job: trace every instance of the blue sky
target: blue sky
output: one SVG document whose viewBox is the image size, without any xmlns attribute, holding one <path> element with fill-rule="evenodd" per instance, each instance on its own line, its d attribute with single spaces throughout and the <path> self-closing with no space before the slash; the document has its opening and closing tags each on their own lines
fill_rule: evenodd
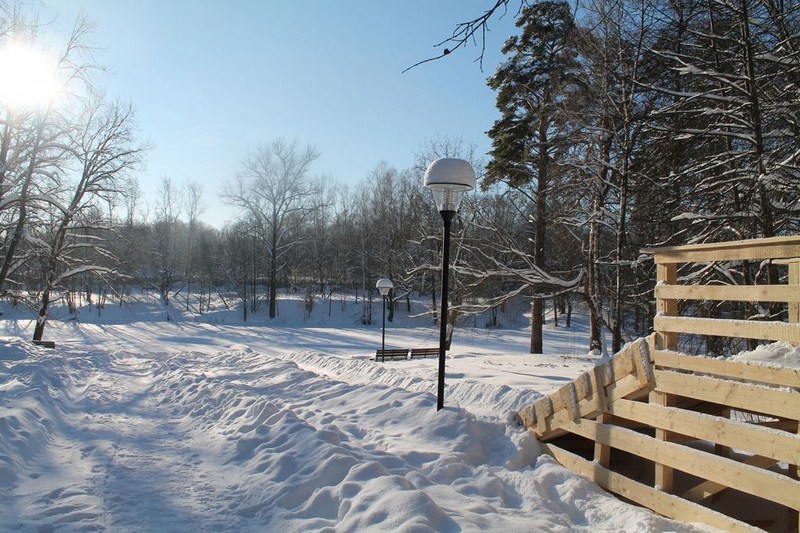
<svg viewBox="0 0 800 533">
<path fill-rule="evenodd" d="M 500 46 L 514 30 L 512 12 L 490 24 L 483 71 L 475 61 L 480 49 L 475 45 L 402 74 L 403 69 L 441 51 L 433 45 L 449 36 L 456 24 L 478 16 L 494 2 L 487 0 L 293 0 L 289 1 L 135 0 L 63 0 L 47 5 L 63 25 L 82 12 L 96 25 L 92 37 L 98 62 L 112 71 L 102 79 L 109 96 L 134 103 L 141 137 L 152 144 L 140 182 L 149 199 L 164 176 L 178 183 L 192 179 L 204 184 L 205 221 L 219 227 L 234 214 L 217 198 L 221 185 L 233 178 L 243 157 L 256 145 L 282 136 L 316 146 L 322 155 L 312 168 L 315 175 L 325 175 L 339 183 L 359 183 L 383 160 L 400 170 L 411 166 L 415 154 L 426 141 L 440 136 L 459 137 L 476 144 L 481 154 L 490 148 L 485 134 L 497 116 L 493 93 L 484 82 L 501 60 Z"/>
</svg>

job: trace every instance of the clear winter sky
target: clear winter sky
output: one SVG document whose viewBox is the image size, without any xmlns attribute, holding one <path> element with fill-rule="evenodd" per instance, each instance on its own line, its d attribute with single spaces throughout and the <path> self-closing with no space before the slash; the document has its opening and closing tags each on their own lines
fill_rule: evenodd
<svg viewBox="0 0 800 533">
<path fill-rule="evenodd" d="M 234 176 L 245 154 L 256 145 L 284 137 L 317 147 L 321 155 L 311 171 L 339 183 L 357 184 L 382 160 L 399 169 L 408 168 L 424 142 L 443 135 L 476 144 L 481 154 L 491 146 L 485 134 L 496 118 L 495 95 L 485 84 L 502 58 L 499 50 L 504 40 L 515 30 L 513 11 L 491 23 L 482 69 L 477 62 L 481 41 L 437 61 L 401 72 L 416 62 L 441 53 L 433 46 L 449 36 L 458 23 L 473 19 L 490 7 L 491 0 L 45 0 L 45 12 L 57 16 L 60 25 L 72 21 L 80 11 L 94 23 L 93 44 L 98 48 L 97 61 L 113 71 L 103 78 L 108 95 L 134 104 L 141 138 L 154 145 L 147 155 L 145 172 L 138 178 L 150 202 L 163 176 L 179 184 L 191 179 L 204 185 L 205 222 L 220 227 L 235 214 L 217 197 L 222 184 Z"/>
</svg>

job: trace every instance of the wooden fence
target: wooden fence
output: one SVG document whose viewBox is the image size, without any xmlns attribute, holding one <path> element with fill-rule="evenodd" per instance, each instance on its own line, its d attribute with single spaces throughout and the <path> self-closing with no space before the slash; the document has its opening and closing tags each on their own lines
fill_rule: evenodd
<svg viewBox="0 0 800 533">
<path fill-rule="evenodd" d="M 797 470 L 800 459 L 800 369 L 687 355 L 677 351 L 681 335 L 708 335 L 800 343 L 798 308 L 800 301 L 800 237 L 792 237 L 645 250 L 653 254 L 658 268 L 657 309 L 652 336 L 630 343 L 609 361 L 521 411 L 520 418 L 536 435 L 545 450 L 565 466 L 588 477 L 610 491 L 665 516 L 681 520 L 704 522 L 727 531 L 797 531 L 800 506 L 800 483 Z M 680 263 L 768 261 L 786 271 L 781 285 L 680 285 L 677 274 Z M 678 316 L 678 300 L 745 301 L 785 304 L 788 320 L 758 321 L 716 319 Z"/>
</svg>

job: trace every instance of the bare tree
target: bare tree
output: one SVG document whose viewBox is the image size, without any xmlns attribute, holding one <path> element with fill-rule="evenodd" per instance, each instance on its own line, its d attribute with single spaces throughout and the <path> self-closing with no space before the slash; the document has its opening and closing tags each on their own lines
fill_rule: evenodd
<svg viewBox="0 0 800 533">
<path fill-rule="evenodd" d="M 320 155 L 314 146 L 299 147 L 297 140 L 291 141 L 280 138 L 271 143 L 259 145 L 246 157 L 234 182 L 227 187 L 223 195 L 231 204 L 241 209 L 252 222 L 258 235 L 266 249 L 269 262 L 269 318 L 277 316 L 277 292 L 278 276 L 285 266 L 285 257 L 297 242 L 291 236 L 298 228 L 312 208 L 313 186 L 308 174 L 311 165 Z"/>
<path fill-rule="evenodd" d="M 202 202 L 202 196 L 203 190 L 202 185 L 195 181 L 189 181 L 183 187 L 185 196 L 184 205 L 187 216 L 186 262 L 185 267 L 186 293 L 186 308 L 189 310 L 191 290 L 191 284 L 195 275 L 195 270 L 196 240 L 198 231 L 199 217 L 205 208 Z"/>
<path fill-rule="evenodd" d="M 257 306 L 256 281 L 258 270 L 258 263 L 256 249 L 258 239 L 251 224 L 246 221 L 239 221 L 221 231 L 220 254 L 215 264 L 220 278 L 224 281 L 226 285 L 232 288 L 242 303 L 242 318 L 246 323 L 251 309 L 255 310 Z"/>
<path fill-rule="evenodd" d="M 108 273 L 110 269 L 94 261 L 94 257 L 108 254 L 102 234 L 109 229 L 106 218 L 93 216 L 101 204 L 118 191 L 116 181 L 121 175 L 138 164 L 142 148 L 135 143 L 132 127 L 133 113 L 131 107 L 118 104 L 106 105 L 100 102 L 89 102 L 79 120 L 79 124 L 69 136 L 70 146 L 69 151 L 77 164 L 77 173 L 73 182 L 62 181 L 62 189 L 66 202 L 62 204 L 52 195 L 48 199 L 54 213 L 46 240 L 42 239 L 37 243 L 42 253 L 42 274 L 43 284 L 39 299 L 37 322 L 34 331 L 33 340 L 41 340 L 53 291 L 69 278 L 78 274 L 93 273 Z"/>
<path fill-rule="evenodd" d="M 178 248 L 178 230 L 181 208 L 180 193 L 178 187 L 169 177 L 164 177 L 161 182 L 158 199 L 155 209 L 155 218 L 151 230 L 153 247 L 151 251 L 153 255 L 153 268 L 156 279 L 156 286 L 165 306 L 169 306 L 171 289 L 180 277 L 180 258 L 182 254 Z"/>
<path fill-rule="evenodd" d="M 0 106 L 0 289 L 4 286 L 13 270 L 23 263 L 16 255 L 25 235 L 29 233 L 31 203 L 36 201 L 37 189 L 49 186 L 45 183 L 40 188 L 40 182 L 57 173 L 64 150 L 62 140 L 64 121 L 59 118 L 60 113 L 69 114 L 68 110 L 59 109 L 57 99 L 51 98 L 46 102 L 40 103 L 41 107 L 33 107 L 4 102 Z M 78 19 L 54 66 L 53 75 L 65 97 L 59 100 L 67 107 L 73 103 L 75 92 L 92 88 L 86 75 L 96 67 L 92 63 L 82 60 L 86 50 L 84 42 L 90 25 L 83 19 Z M 15 10 L 0 20 L 0 45 L 12 39 L 33 46 L 37 43 L 38 23 L 24 20 Z M 21 73 L 1 72 L 2 77 L 12 77 Z"/>
</svg>

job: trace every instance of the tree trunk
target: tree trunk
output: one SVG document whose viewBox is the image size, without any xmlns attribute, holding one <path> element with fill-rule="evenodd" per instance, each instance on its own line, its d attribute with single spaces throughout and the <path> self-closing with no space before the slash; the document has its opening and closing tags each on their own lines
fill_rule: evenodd
<svg viewBox="0 0 800 533">
<path fill-rule="evenodd" d="M 623 286 L 621 276 L 621 270 L 619 264 L 616 264 L 615 271 L 616 279 L 614 293 L 614 316 L 611 330 L 612 338 L 612 353 L 616 353 L 621 349 L 622 343 L 623 300 L 622 295 Z"/>
<path fill-rule="evenodd" d="M 538 135 L 539 137 L 537 162 L 538 180 L 536 193 L 535 233 L 534 265 L 544 270 L 546 269 L 545 243 L 547 220 L 547 196 L 549 184 L 549 152 L 548 127 L 550 117 L 541 109 L 539 115 Z M 532 303 L 531 332 L 530 353 L 539 354 L 543 353 L 543 324 L 544 316 L 542 299 L 536 296 L 537 287 L 533 286 L 534 296 Z M 550 101 L 549 90 L 545 90 L 544 100 Z"/>
<path fill-rule="evenodd" d="M 747 89 L 750 94 L 750 101 L 747 107 L 749 111 L 753 129 L 753 136 L 757 160 L 755 166 L 760 176 L 767 174 L 765 159 L 766 149 L 763 130 L 762 112 L 755 63 L 756 52 L 753 45 L 754 40 L 750 31 L 751 19 L 749 15 L 748 2 L 741 0 L 740 32 L 744 45 L 747 85 Z M 770 238 L 776 235 L 773 209 L 769 196 L 762 181 L 759 181 L 757 186 L 758 190 L 761 231 L 763 238 Z M 775 285 L 778 281 L 778 275 L 777 268 L 771 264 L 767 268 L 767 283 Z M 778 311 L 778 306 L 772 302 L 769 306 L 770 313 L 775 315 Z"/>
<path fill-rule="evenodd" d="M 531 334 L 530 353 L 535 354 L 539 354 L 543 353 L 543 300 L 539 297 L 534 297 L 532 301 L 531 310 Z"/>
<path fill-rule="evenodd" d="M 571 317 L 572 309 L 571 296 L 567 301 L 566 322 L 566 326 L 568 329 L 571 325 Z"/>
<path fill-rule="evenodd" d="M 622 171 L 619 188 L 619 211 L 617 223 L 616 250 L 615 280 L 614 299 L 614 315 L 612 331 L 612 353 L 616 353 L 622 348 L 623 297 L 623 290 L 624 286 L 623 273 L 620 262 L 623 260 L 624 255 L 626 226 L 627 198 L 628 194 L 627 187 L 628 183 L 627 172 L 627 168 Z M 622 163 L 624 167 L 628 166 L 624 163 Z"/>
<path fill-rule="evenodd" d="M 4 284 L 9 273 L 12 262 L 19 244 L 23 239 L 24 232 L 27 219 L 27 206 L 29 191 L 33 178 L 34 171 L 37 163 L 37 158 L 44 126 L 44 120 L 40 118 L 37 127 L 33 146 L 29 156 L 29 162 L 25 174 L 23 184 L 19 196 L 19 211 L 17 223 L 8 246 L 0 271 L 0 290 Z"/>
<path fill-rule="evenodd" d="M 159 286 L 159 291 L 163 304 L 168 307 L 170 303 L 169 294 L 169 287 L 170 283 L 167 279 L 163 280 Z"/>
<path fill-rule="evenodd" d="M 589 313 L 589 350 L 592 351 L 602 348 L 600 324 L 595 303 L 595 296 L 598 291 L 596 275 L 596 262 L 598 243 L 598 224 L 597 219 L 600 215 L 601 199 L 601 194 L 599 190 L 595 192 L 593 202 L 592 213 L 589 226 L 590 226 L 587 263 L 587 273 L 585 287 L 585 300 Z"/>
<path fill-rule="evenodd" d="M 271 246 L 270 271 L 269 280 L 269 318 L 274 319 L 277 314 L 277 302 L 276 304 L 277 296 L 277 236 L 274 231 Z"/>
<path fill-rule="evenodd" d="M 39 310 L 33 336 L 33 341 L 41 341 L 47 318 L 47 313 L 50 300 L 50 289 L 45 289 L 41 295 Z"/>
<path fill-rule="evenodd" d="M 556 301 L 556 297 L 553 300 L 553 323 L 555 328 L 558 328 L 559 324 L 558 323 L 558 305 Z"/>
<path fill-rule="evenodd" d="M 586 297 L 586 303 L 589 313 L 589 336 L 590 338 L 589 351 L 602 351 L 601 331 L 599 318 L 597 310 L 591 297 Z"/>
</svg>

